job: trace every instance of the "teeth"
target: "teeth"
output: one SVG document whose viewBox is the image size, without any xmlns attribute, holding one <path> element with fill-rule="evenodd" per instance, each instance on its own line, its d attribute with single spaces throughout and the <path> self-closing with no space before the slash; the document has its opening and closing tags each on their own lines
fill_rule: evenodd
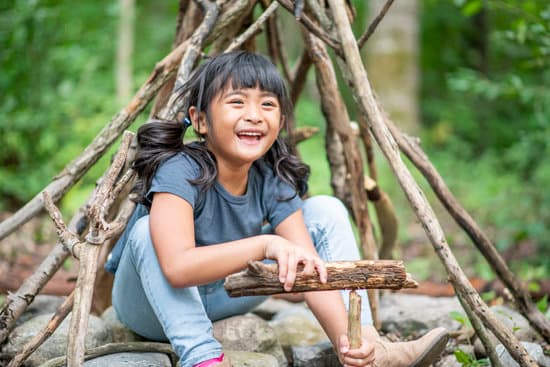
<svg viewBox="0 0 550 367">
<path fill-rule="evenodd" d="M 252 136 L 258 136 L 262 135 L 260 133 L 252 132 L 243 132 L 239 133 L 239 135 Z"/>
</svg>

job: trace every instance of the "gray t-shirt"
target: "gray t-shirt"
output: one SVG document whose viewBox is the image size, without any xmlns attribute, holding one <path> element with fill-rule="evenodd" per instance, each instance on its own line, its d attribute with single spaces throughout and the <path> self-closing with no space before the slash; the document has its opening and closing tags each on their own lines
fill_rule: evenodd
<svg viewBox="0 0 550 367">
<path fill-rule="evenodd" d="M 274 228 L 290 215 L 302 207 L 302 201 L 295 191 L 293 187 L 276 176 L 271 168 L 262 160 L 255 162 L 249 171 L 246 193 L 241 196 L 235 196 L 229 193 L 217 180 L 213 187 L 205 191 L 201 191 L 199 187 L 189 182 L 199 176 L 200 172 L 199 165 L 189 156 L 182 151 L 161 164 L 157 170 L 146 198 L 151 201 L 155 192 L 164 192 L 174 194 L 189 202 L 194 212 L 195 238 L 197 246 L 213 244 L 245 238 L 261 234 L 263 224 L 268 223 Z M 114 248 L 105 265 L 106 269 L 114 273 L 133 224 L 141 217 L 149 213 L 143 205 L 138 205 L 128 224 L 126 229 Z"/>
<path fill-rule="evenodd" d="M 198 164 L 190 157 L 184 153 L 180 153 L 161 164 L 153 180 L 147 197 L 150 201 L 155 192 L 167 192 L 178 196 L 190 203 L 193 208 L 195 225 L 195 237 L 197 245 L 205 245 L 241 239 L 260 234 L 262 226 L 266 221 L 274 228 L 302 206 L 302 201 L 291 186 L 275 176 L 273 170 L 261 160 L 254 163 L 249 171 L 246 193 L 240 197 L 230 194 L 217 180 L 211 189 L 201 192 L 199 187 L 192 184 L 188 181 L 198 177 L 200 173 Z"/>
</svg>

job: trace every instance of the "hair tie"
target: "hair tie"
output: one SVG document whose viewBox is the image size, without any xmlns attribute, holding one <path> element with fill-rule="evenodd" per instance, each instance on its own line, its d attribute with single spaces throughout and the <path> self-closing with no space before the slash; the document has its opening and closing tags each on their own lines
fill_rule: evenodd
<svg viewBox="0 0 550 367">
<path fill-rule="evenodd" d="M 183 124 L 185 128 L 189 127 L 192 124 L 190 119 L 187 117 L 185 117 L 182 121 Z"/>
</svg>

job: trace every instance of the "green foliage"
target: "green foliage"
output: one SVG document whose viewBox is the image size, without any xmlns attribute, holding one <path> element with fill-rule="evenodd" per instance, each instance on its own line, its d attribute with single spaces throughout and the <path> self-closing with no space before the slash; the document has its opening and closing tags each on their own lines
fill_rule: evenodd
<svg viewBox="0 0 550 367">
<path fill-rule="evenodd" d="M 489 232 L 500 250 L 522 241 L 535 241 L 538 251 L 534 264 L 549 268 L 550 236 L 550 192 L 544 189 L 550 184 L 550 165 L 545 161 L 550 152 L 550 67 L 550 3 L 542 0 L 520 1 L 506 1 L 457 0 L 453 2 L 425 1 L 422 22 L 422 69 L 422 116 L 426 129 L 424 139 L 429 154 L 448 182 L 451 189 Z"/>
<path fill-rule="evenodd" d="M 486 358 L 478 360 L 474 359 L 476 358 L 468 353 L 467 353 L 460 349 L 457 349 L 454 351 L 454 355 L 458 363 L 459 362 L 460 363 L 462 367 L 469 367 L 488 366 L 490 365 L 489 360 Z"/>
</svg>

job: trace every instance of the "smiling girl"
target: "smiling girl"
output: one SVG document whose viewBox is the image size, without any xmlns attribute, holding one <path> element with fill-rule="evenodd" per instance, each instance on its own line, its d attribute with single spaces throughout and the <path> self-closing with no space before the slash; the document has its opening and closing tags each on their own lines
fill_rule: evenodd
<svg viewBox="0 0 550 367">
<path fill-rule="evenodd" d="M 301 200 L 306 191 L 309 168 L 299 160 L 280 134 L 292 119 L 292 108 L 282 79 L 274 65 L 263 56 L 245 52 L 234 52 L 216 56 L 201 64 L 180 93 L 185 102 L 184 122 L 157 121 L 142 126 L 138 133 L 139 146 L 135 166 L 139 179 L 136 188 L 139 203 L 125 232 L 117 244 L 106 266 L 116 272 L 113 290 L 113 304 L 121 321 L 138 334 L 153 340 L 170 341 L 183 367 L 231 366 L 220 344 L 212 335 L 212 322 L 226 317 L 247 313 L 263 301 L 265 297 L 229 298 L 223 287 L 224 277 L 245 268 L 249 260 L 275 260 L 279 268 L 279 279 L 286 291 L 292 291 L 298 265 L 304 265 L 304 274 L 318 274 L 322 282 L 326 282 L 327 273 L 323 261 L 358 260 L 359 255 L 346 209 L 338 200 L 327 196 Z M 342 364 L 349 366 L 427 366 L 446 343 L 446 332 L 439 329 L 412 343 L 382 343 L 372 325 L 369 307 L 363 307 L 364 339 L 359 349 L 349 349 L 346 307 L 341 291 L 304 293 L 303 297 L 331 340 Z M 183 144 L 183 135 L 191 125 L 200 138 L 198 142 Z"/>
</svg>

